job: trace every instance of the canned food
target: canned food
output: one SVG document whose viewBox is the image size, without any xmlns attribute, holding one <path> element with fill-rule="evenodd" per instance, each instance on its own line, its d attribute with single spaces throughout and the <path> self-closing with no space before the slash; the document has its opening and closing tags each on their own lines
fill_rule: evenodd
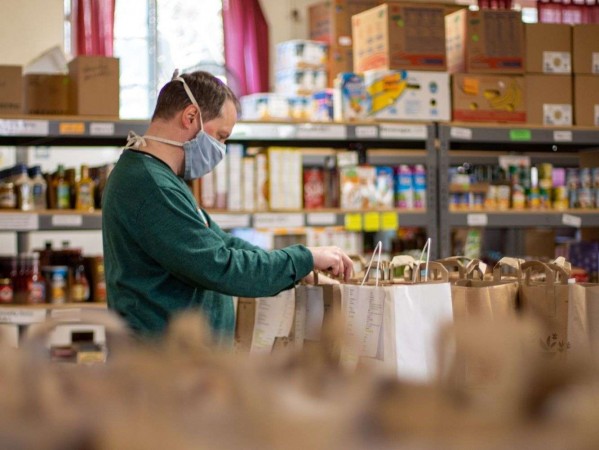
<svg viewBox="0 0 599 450">
<path fill-rule="evenodd" d="M 0 303 L 4 304 L 13 302 L 13 289 L 12 282 L 10 278 L 0 278 Z"/>
<path fill-rule="evenodd" d="M 48 303 L 58 304 L 67 302 L 66 301 L 68 274 L 68 266 L 45 266 L 41 269 L 47 284 L 47 299 Z"/>
</svg>

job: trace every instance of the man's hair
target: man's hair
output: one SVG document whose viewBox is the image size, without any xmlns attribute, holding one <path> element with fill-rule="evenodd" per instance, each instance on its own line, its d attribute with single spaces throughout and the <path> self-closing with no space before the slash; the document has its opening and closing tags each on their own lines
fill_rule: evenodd
<svg viewBox="0 0 599 450">
<path fill-rule="evenodd" d="M 222 108 L 226 100 L 231 100 L 239 113 L 240 107 L 238 99 L 229 87 L 220 80 L 208 72 L 200 71 L 180 75 L 185 81 L 189 87 L 200 107 L 203 121 L 207 122 L 221 115 Z M 151 120 L 162 119 L 168 120 L 172 118 L 176 113 L 182 110 L 192 103 L 187 94 L 181 81 L 173 80 L 164 85 L 158 96 L 157 104 Z"/>
</svg>

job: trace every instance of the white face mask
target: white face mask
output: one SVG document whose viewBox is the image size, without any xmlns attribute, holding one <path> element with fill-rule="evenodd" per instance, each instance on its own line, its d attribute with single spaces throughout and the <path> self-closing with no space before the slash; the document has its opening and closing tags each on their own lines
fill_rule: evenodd
<svg viewBox="0 0 599 450">
<path fill-rule="evenodd" d="M 199 178 L 212 171 L 223 158 L 226 152 L 226 145 L 204 132 L 204 127 L 199 106 L 191 91 L 183 78 L 178 76 L 178 71 L 175 72 L 171 81 L 181 81 L 185 90 L 192 103 L 198 110 L 201 129 L 195 137 L 191 140 L 183 143 L 154 136 L 146 135 L 139 137 L 130 131 L 127 147 L 136 147 L 140 144 L 145 145 L 144 139 L 154 140 L 176 146 L 183 147 L 185 155 L 185 168 L 183 178 L 188 181 Z"/>
</svg>

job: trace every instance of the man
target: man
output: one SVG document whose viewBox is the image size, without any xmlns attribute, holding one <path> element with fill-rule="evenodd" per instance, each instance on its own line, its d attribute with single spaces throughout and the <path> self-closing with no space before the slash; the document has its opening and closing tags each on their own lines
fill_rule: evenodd
<svg viewBox="0 0 599 450">
<path fill-rule="evenodd" d="M 298 245 L 268 252 L 222 231 L 204 211 L 198 209 L 194 198 L 184 180 L 198 178 L 212 170 L 221 160 L 225 151 L 224 143 L 231 133 L 237 117 L 238 101 L 230 89 L 219 80 L 206 72 L 199 71 L 178 77 L 177 73 L 161 90 L 149 128 L 143 137 L 131 135 L 127 146 L 109 177 L 103 196 L 103 239 L 108 300 L 109 307 L 117 311 L 137 333 L 148 336 L 158 336 L 164 331 L 172 314 L 187 309 L 200 309 L 208 318 L 216 344 L 231 344 L 234 327 L 234 310 L 231 296 L 259 297 L 270 296 L 291 287 L 315 269 L 328 270 L 335 275 L 351 276 L 352 261 L 337 247 L 308 248 Z"/>
</svg>

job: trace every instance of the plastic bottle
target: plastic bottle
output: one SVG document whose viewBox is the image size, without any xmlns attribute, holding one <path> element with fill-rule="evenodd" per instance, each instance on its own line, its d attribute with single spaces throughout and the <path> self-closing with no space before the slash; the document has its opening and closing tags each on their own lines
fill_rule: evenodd
<svg viewBox="0 0 599 450">
<path fill-rule="evenodd" d="M 58 167 L 56 175 L 53 179 L 53 183 L 52 187 L 55 193 L 56 203 L 55 207 L 58 209 L 70 209 L 70 187 L 65 177 L 65 172 L 64 165 L 60 164 Z"/>
<path fill-rule="evenodd" d="M 44 303 L 46 298 L 46 290 L 45 281 L 40 269 L 39 254 L 35 253 L 29 258 L 29 265 L 28 269 L 25 273 L 24 280 L 23 279 L 25 290 L 24 303 L 35 304 Z"/>
<path fill-rule="evenodd" d="M 30 171 L 29 175 L 30 175 L 32 187 L 33 202 L 34 210 L 43 210 L 47 209 L 47 184 L 45 179 L 42 174 L 41 167 L 39 166 L 34 166 Z"/>
<path fill-rule="evenodd" d="M 28 175 L 27 166 L 24 164 L 18 164 L 15 168 L 15 173 L 13 181 L 14 183 L 17 200 L 17 208 L 24 211 L 29 211 L 34 209 L 33 192 L 33 187 L 30 179 Z"/>
<path fill-rule="evenodd" d="M 88 211 L 90 212 L 94 210 L 94 182 L 89 175 L 89 169 L 87 165 L 81 165 L 81 176 L 76 185 L 75 196 L 76 199 L 75 208 L 80 211 Z"/>
<path fill-rule="evenodd" d="M 82 256 L 78 260 L 74 270 L 73 281 L 71 285 L 70 294 L 70 300 L 73 302 L 84 302 L 89 300 L 90 292 L 89 283 L 85 274 L 84 266 Z"/>
<path fill-rule="evenodd" d="M 12 169 L 7 169 L 0 172 L 0 209 L 13 209 L 17 207 L 17 201 L 15 187 L 12 178 L 13 173 Z"/>
</svg>

